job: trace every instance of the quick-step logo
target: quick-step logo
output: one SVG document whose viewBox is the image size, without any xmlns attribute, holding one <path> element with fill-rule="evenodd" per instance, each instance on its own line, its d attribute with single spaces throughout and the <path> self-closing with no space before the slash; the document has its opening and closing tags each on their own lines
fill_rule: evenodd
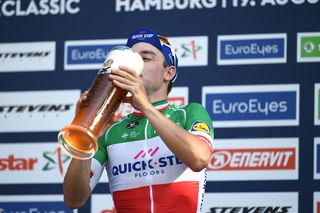
<svg viewBox="0 0 320 213">
<path fill-rule="evenodd" d="M 218 36 L 217 43 L 217 65 L 228 65 L 251 64 L 283 63 L 287 62 L 286 61 L 286 45 L 287 35 L 284 33 L 280 33 L 276 34 L 265 34 L 231 35 L 222 35 Z"/>
<path fill-rule="evenodd" d="M 316 83 L 318 84 L 315 84 L 314 89 L 314 125 L 320 125 L 320 83 Z"/>
<path fill-rule="evenodd" d="M 92 70 L 90 69 L 98 70 L 104 62 L 108 54 L 114 46 L 122 46 L 126 44 L 126 39 L 110 39 L 108 40 L 93 40 L 71 41 L 65 41 L 65 52 L 64 69 L 67 70 Z"/>
<path fill-rule="evenodd" d="M 207 168 L 208 170 L 208 180 L 273 180 L 298 179 L 298 146 L 299 141 L 298 138 L 254 138 L 252 139 L 217 139 L 215 143 L 215 149 L 213 152 Z"/>
<path fill-rule="evenodd" d="M 202 102 L 212 119 L 215 127 L 247 127 L 270 126 L 292 126 L 299 125 L 299 84 L 283 84 L 281 85 L 250 85 L 228 86 L 206 86 L 202 88 Z"/>
<path fill-rule="evenodd" d="M 297 62 L 320 62 L 320 32 L 312 32 L 308 33 L 298 33 L 297 36 Z"/>
</svg>

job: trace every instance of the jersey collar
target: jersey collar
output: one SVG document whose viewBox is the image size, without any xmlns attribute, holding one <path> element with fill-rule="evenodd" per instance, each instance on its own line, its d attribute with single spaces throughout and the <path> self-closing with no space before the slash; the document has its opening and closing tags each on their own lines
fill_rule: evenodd
<svg viewBox="0 0 320 213">
<path fill-rule="evenodd" d="M 159 101 L 151 104 L 157 109 L 157 110 L 161 112 L 162 111 L 169 107 L 169 104 L 167 100 L 161 100 L 163 101 Z M 144 114 L 143 113 L 139 111 L 134 109 L 133 114 L 133 115 L 138 116 L 144 116 Z"/>
</svg>

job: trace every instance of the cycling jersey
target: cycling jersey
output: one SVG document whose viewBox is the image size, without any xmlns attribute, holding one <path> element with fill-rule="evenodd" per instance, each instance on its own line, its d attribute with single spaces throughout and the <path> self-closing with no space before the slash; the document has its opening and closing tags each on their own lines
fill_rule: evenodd
<svg viewBox="0 0 320 213">
<path fill-rule="evenodd" d="M 108 176 L 110 190 L 112 194 L 117 213 L 137 212 L 141 213 L 148 212 L 162 213 L 175 212 L 201 212 L 202 203 L 205 190 L 206 174 L 206 168 L 199 172 L 194 172 L 180 161 L 167 147 L 147 119 L 142 113 L 136 111 L 114 123 L 99 139 L 99 148 L 91 163 L 91 175 L 90 184 L 92 191 L 97 183 L 105 166 Z M 171 105 L 165 100 L 153 104 L 155 108 L 182 128 L 202 138 L 208 145 L 211 150 L 213 149 L 213 131 L 212 122 L 209 115 L 202 105 L 194 103 L 189 104 L 183 107 L 178 107 Z"/>
</svg>

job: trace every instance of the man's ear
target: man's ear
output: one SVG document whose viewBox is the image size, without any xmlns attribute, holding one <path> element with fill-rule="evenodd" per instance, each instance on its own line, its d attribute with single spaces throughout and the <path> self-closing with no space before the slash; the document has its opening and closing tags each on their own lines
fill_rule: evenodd
<svg viewBox="0 0 320 213">
<path fill-rule="evenodd" d="M 167 81 L 171 81 L 174 77 L 176 73 L 176 68 L 174 66 L 170 66 L 168 67 L 167 68 L 167 72 L 165 74 L 165 80 Z"/>
</svg>

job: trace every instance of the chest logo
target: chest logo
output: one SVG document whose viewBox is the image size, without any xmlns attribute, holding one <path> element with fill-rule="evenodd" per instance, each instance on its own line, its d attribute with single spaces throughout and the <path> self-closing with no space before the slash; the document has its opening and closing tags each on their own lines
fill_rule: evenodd
<svg viewBox="0 0 320 213">
<path fill-rule="evenodd" d="M 129 123 L 126 127 L 127 129 L 131 129 L 136 127 L 137 125 L 138 127 L 139 121 L 135 121 L 131 123 Z"/>
</svg>

